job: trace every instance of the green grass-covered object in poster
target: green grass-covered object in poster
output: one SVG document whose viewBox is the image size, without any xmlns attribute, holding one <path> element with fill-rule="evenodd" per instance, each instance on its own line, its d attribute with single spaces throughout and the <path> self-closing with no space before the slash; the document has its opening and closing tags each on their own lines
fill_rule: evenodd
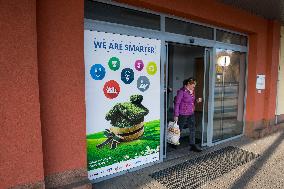
<svg viewBox="0 0 284 189">
<path fill-rule="evenodd" d="M 124 161 L 151 154 L 159 152 L 160 140 L 160 120 L 153 120 L 155 121 L 146 122 L 144 125 L 144 134 L 138 139 L 133 141 L 127 142 L 122 142 L 118 144 L 117 148 L 111 150 L 109 145 L 104 146 L 103 148 L 99 149 L 95 146 L 105 141 L 107 139 L 102 131 L 97 133 L 87 135 L 87 150 L 88 166 L 88 170 L 92 170 L 96 169 Z"/>
</svg>

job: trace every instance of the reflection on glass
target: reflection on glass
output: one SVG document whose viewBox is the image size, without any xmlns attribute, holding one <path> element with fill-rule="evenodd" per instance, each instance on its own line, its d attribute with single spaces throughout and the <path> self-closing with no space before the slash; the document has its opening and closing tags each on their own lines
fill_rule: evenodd
<svg viewBox="0 0 284 189">
<path fill-rule="evenodd" d="M 217 49 L 216 54 L 216 59 L 217 59 L 215 67 L 216 73 L 214 95 L 215 93 L 214 102 L 214 115 L 213 122 L 214 126 L 213 135 L 213 142 L 226 139 L 235 136 L 242 134 L 243 130 L 243 115 L 244 105 L 245 83 L 245 60 L 246 54 L 240 52 Z"/>
<path fill-rule="evenodd" d="M 226 31 L 218 30 L 217 28 L 216 33 L 216 40 L 221 42 L 234 44 L 243 46 L 247 46 L 247 37 L 242 35 L 231 33 Z"/>
<path fill-rule="evenodd" d="M 85 0 L 84 6 L 84 17 L 88 19 L 90 19 L 108 22 L 113 23 L 121 24 L 125 25 L 138 27 L 156 30 L 160 30 L 160 16 L 158 15 L 153 14 L 126 8 L 104 3 L 94 1 L 90 0 Z"/>
<path fill-rule="evenodd" d="M 207 143 L 207 135 L 208 117 L 208 108 L 209 90 L 209 81 L 210 63 L 210 51 L 208 50 L 206 50 L 205 57 L 205 69 L 206 67 L 205 76 L 205 80 L 204 85 L 205 83 L 204 90 L 204 99 L 203 112 L 204 110 L 203 117 L 204 126 L 203 129 L 203 143 Z"/>
<path fill-rule="evenodd" d="M 166 18 L 165 21 L 165 28 L 166 32 L 174 33 L 179 34 L 186 35 L 194 37 L 209 39 L 212 39 L 213 41 L 213 36 L 214 32 L 213 28 L 208 27 L 192 23 L 174 19 L 170 18 Z"/>
</svg>

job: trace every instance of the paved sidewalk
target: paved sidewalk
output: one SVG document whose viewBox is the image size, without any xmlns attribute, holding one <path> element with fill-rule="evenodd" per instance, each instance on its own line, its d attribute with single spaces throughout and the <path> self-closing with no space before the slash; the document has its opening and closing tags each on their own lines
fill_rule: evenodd
<svg viewBox="0 0 284 189">
<path fill-rule="evenodd" d="M 260 157 L 247 163 L 216 179 L 208 182 L 201 186 L 202 189 L 220 189 L 226 188 L 235 189 L 248 188 L 254 189 L 258 188 L 277 189 L 283 189 L 284 187 L 284 124 L 281 125 L 281 130 L 269 136 L 256 140 L 251 139 L 244 137 L 209 148 L 200 153 L 189 152 L 187 148 L 178 150 L 173 154 L 168 154 L 173 158 L 162 163 L 151 166 L 135 172 L 131 172 L 126 174 L 109 180 L 94 184 L 94 189 L 164 189 L 166 188 L 148 175 L 152 173 L 194 158 L 198 157 L 226 146 L 235 146 L 260 155 Z"/>
</svg>

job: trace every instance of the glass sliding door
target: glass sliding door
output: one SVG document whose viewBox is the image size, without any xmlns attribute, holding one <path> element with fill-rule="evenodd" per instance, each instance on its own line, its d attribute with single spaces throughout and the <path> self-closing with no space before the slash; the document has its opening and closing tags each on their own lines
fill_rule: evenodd
<svg viewBox="0 0 284 189">
<path fill-rule="evenodd" d="M 207 144 L 207 134 L 209 118 L 208 117 L 209 103 L 208 105 L 209 95 L 209 79 L 210 65 L 211 49 L 205 48 L 204 57 L 204 77 L 203 86 L 204 84 L 203 91 L 203 117 L 202 132 L 203 130 L 202 139 L 202 146 L 206 146 Z"/>
<path fill-rule="evenodd" d="M 215 77 L 214 96 L 214 102 L 213 125 L 213 143 L 233 137 L 239 135 L 243 133 L 244 102 L 245 94 L 246 53 L 228 50 L 220 49 L 216 49 Z"/>
</svg>

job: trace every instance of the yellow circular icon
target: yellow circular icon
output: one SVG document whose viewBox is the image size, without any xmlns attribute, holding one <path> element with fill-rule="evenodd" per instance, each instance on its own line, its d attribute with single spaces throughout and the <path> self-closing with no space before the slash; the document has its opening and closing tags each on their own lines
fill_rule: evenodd
<svg viewBox="0 0 284 189">
<path fill-rule="evenodd" d="M 150 75 L 154 75 L 157 71 L 157 66 L 155 62 L 149 62 L 146 68 L 148 74 Z"/>
</svg>

